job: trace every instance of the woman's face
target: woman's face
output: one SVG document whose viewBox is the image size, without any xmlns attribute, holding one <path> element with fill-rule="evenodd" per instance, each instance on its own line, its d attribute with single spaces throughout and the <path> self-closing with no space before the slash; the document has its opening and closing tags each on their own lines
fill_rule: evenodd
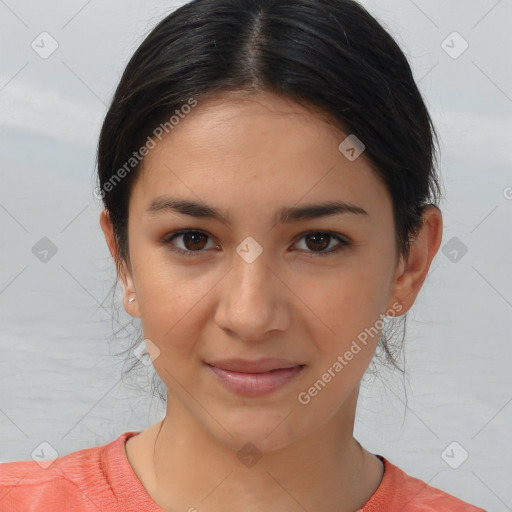
<svg viewBox="0 0 512 512">
<path fill-rule="evenodd" d="M 132 316 L 140 316 L 145 338 L 150 340 L 154 368 L 167 386 L 169 412 L 186 414 L 224 444 L 239 448 L 249 440 L 263 451 L 280 448 L 332 422 L 346 423 L 347 400 L 354 395 L 375 351 L 384 314 L 403 315 L 408 308 L 397 304 L 393 288 L 404 268 L 396 253 L 392 205 L 388 191 L 363 154 L 338 149 L 348 134 L 338 132 L 317 114 L 278 96 L 266 93 L 247 99 L 231 97 L 200 103 L 146 156 L 130 198 L 128 231 L 131 266 L 124 284 L 126 309 Z M 242 367 L 239 362 L 228 368 L 240 372 L 213 370 L 210 364 L 232 359 L 256 362 L 269 358 L 283 359 L 270 367 L 296 367 L 260 376 L 248 375 L 266 369 Z M 292 212 L 330 202 L 352 204 L 359 212 L 342 211 L 315 217 L 313 208 L 298 216 Z M 168 201 L 197 203 L 197 207 L 188 207 L 189 214 L 164 206 Z M 224 217 L 222 221 L 205 212 L 214 210 Z M 183 230 L 193 230 L 191 235 L 176 234 Z M 291 210 L 283 220 L 281 212 Z"/>
</svg>

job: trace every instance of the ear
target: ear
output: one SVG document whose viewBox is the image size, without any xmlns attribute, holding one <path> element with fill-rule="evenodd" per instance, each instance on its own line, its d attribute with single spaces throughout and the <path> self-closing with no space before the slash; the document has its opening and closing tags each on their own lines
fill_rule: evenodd
<svg viewBox="0 0 512 512">
<path fill-rule="evenodd" d="M 116 267 L 118 278 L 123 291 L 123 304 L 126 311 L 131 316 L 136 317 L 140 317 L 139 306 L 137 300 L 135 288 L 131 272 L 128 267 L 125 261 L 120 261 L 117 243 L 114 234 L 113 225 L 107 209 L 104 209 L 100 215 L 100 224 L 104 234 L 107 245 L 114 260 Z M 132 298 L 136 299 L 130 303 L 128 300 Z"/>
<path fill-rule="evenodd" d="M 417 235 L 411 240 L 410 247 L 410 251 L 408 257 L 400 260 L 392 287 L 388 306 L 389 310 L 397 301 L 403 307 L 400 311 L 400 315 L 405 314 L 413 305 L 427 275 L 432 261 L 438 250 L 442 239 L 442 215 L 440 209 L 433 205 L 426 207 L 423 213 L 423 224 Z"/>
</svg>

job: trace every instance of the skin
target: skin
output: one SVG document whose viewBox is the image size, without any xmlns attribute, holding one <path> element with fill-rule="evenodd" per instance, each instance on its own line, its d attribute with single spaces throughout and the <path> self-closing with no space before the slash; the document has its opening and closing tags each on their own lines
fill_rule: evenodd
<svg viewBox="0 0 512 512">
<path fill-rule="evenodd" d="M 298 394 L 309 389 L 365 329 L 376 324 L 381 315 L 400 306 L 399 316 L 411 309 L 442 239 L 442 215 L 434 205 L 425 210 L 423 227 L 412 244 L 408 258 L 399 258 L 396 251 L 391 197 L 365 154 L 351 162 L 337 148 L 348 134 L 333 126 L 319 113 L 270 92 L 249 96 L 233 93 L 201 102 L 146 156 L 130 197 L 128 229 L 130 261 L 118 264 L 125 310 L 141 320 L 144 335 L 161 351 L 152 364 L 168 388 L 167 413 L 164 419 L 126 442 L 127 458 L 152 499 L 165 510 L 268 511 L 353 512 L 364 505 L 379 486 L 384 472 L 381 461 L 357 443 L 353 431 L 359 385 L 377 347 L 378 335 L 372 336 L 351 361 L 306 406 L 298 402 Z M 237 395 L 220 384 L 204 362 L 235 357 L 254 359 L 277 356 L 306 364 L 302 372 L 280 389 L 264 397 L 250 398 Z M 273 218 L 281 207 L 323 202 L 327 200 L 344 200 L 364 208 L 369 215 L 344 214 L 280 225 Z M 153 199 L 162 195 L 196 200 L 225 210 L 232 224 L 168 212 L 153 216 L 145 211 Z M 309 232 L 330 231 L 349 239 L 352 244 L 325 257 L 314 254 L 334 248 L 339 242 L 329 237 L 324 246 L 304 235 Z M 263 248 L 263 253 L 250 264 L 238 255 L 235 248 L 249 235 Z M 253 467 L 244 466 L 236 452 L 249 441 L 264 455 Z M 118 251 L 107 211 L 102 212 L 99 220 L 112 256 L 117 259 Z M 202 231 L 208 236 L 192 242 L 180 235 L 164 246 L 161 241 L 183 228 Z M 195 252 L 195 257 L 180 256 L 169 249 L 172 245 Z"/>
</svg>

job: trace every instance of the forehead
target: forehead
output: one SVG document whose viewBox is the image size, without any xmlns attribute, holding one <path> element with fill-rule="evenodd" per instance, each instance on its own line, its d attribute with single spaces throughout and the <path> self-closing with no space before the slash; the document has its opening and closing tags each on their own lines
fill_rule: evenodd
<svg viewBox="0 0 512 512">
<path fill-rule="evenodd" d="M 378 176 L 371 161 L 363 154 L 354 161 L 347 160 L 338 147 L 349 134 L 334 126 L 322 112 L 312 110 L 287 98 L 269 93 L 248 96 L 241 94 L 232 93 L 201 102 L 182 118 L 143 160 L 139 177 L 134 185 L 133 198 L 142 207 L 147 207 L 154 198 L 166 191 L 179 192 L 211 204 L 218 197 L 222 203 L 228 194 L 235 199 L 246 198 L 247 206 L 258 197 L 260 206 L 278 201 L 289 203 L 312 199 L 328 193 L 332 196 L 338 192 L 338 199 L 353 200 L 371 197 L 373 201 L 389 201 L 386 188 Z"/>
</svg>

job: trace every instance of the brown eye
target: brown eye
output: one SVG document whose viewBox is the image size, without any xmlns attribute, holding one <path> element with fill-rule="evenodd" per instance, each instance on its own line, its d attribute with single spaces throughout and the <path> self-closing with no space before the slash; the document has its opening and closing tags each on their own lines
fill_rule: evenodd
<svg viewBox="0 0 512 512">
<path fill-rule="evenodd" d="M 209 240 L 210 236 L 200 231 L 192 230 L 178 232 L 173 234 L 162 241 L 163 244 L 170 247 L 176 253 L 188 256 L 199 256 L 204 250 L 208 240 Z M 181 245 L 184 247 L 179 247 L 173 240 L 182 238 Z M 214 248 L 215 244 L 213 244 Z"/>
<path fill-rule="evenodd" d="M 348 241 L 334 234 L 326 232 L 311 232 L 302 236 L 300 240 L 304 239 L 306 248 L 305 251 L 310 253 L 310 256 L 322 256 L 331 255 L 341 250 L 345 247 L 351 245 Z M 333 246 L 331 245 L 332 241 L 337 241 L 338 243 Z M 329 246 L 331 250 L 326 250 Z"/>
<path fill-rule="evenodd" d="M 171 234 L 162 241 L 162 244 L 169 247 L 172 251 L 184 256 L 199 256 L 205 251 L 208 240 L 211 239 L 210 235 L 200 231 L 194 230 L 186 230 Z M 310 232 L 302 236 L 301 240 L 306 240 L 305 247 L 299 249 L 310 256 L 328 256 L 338 252 L 344 248 L 351 245 L 350 242 L 333 233 L 325 232 Z M 184 247 L 179 247 L 173 240 L 182 238 L 181 245 Z M 212 249 L 218 247 L 213 243 Z M 333 241 L 338 243 L 332 245 Z"/>
<path fill-rule="evenodd" d="M 208 237 L 204 234 L 200 232 L 189 232 L 182 235 L 183 237 L 183 243 L 187 250 L 199 250 L 204 249 L 205 241 Z"/>
<path fill-rule="evenodd" d="M 329 245 L 331 237 L 330 235 L 323 233 L 316 233 L 305 236 L 306 244 L 309 249 L 314 250 L 322 251 L 326 249 Z"/>
</svg>

